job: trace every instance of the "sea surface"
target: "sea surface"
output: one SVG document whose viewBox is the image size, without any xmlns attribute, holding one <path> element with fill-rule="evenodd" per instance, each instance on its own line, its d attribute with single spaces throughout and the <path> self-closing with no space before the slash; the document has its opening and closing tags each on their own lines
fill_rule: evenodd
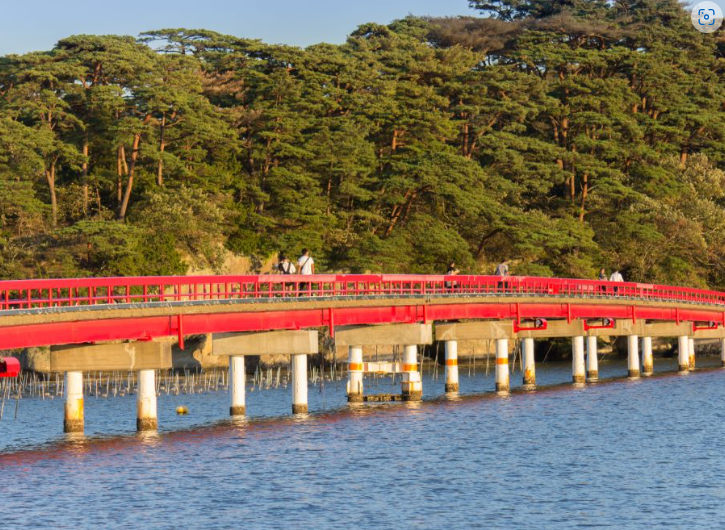
<svg viewBox="0 0 725 530">
<path fill-rule="evenodd" d="M 657 376 L 638 380 L 625 380 L 626 362 L 614 360 L 600 364 L 601 378 L 616 378 L 595 385 L 570 385 L 570 363 L 539 363 L 536 371 L 541 388 L 534 392 L 514 391 L 507 398 L 492 393 L 494 375 L 479 364 L 474 370 L 461 366 L 461 394 L 455 399 L 444 398 L 442 373 L 424 375 L 424 402 L 347 406 L 343 380 L 309 387 L 310 415 L 290 415 L 290 387 L 247 392 L 247 420 L 229 421 L 227 392 L 159 396 L 159 433 L 135 434 L 135 396 L 86 398 L 86 433 L 80 436 L 62 435 L 63 399 L 23 398 L 14 420 L 14 401 L 7 404 L 0 426 L 0 529 L 40 528 L 49 529 L 267 529 L 420 529 L 715 528 L 725 528 L 725 370 L 715 369 L 719 359 L 698 359 L 699 371 L 685 375 L 674 374 L 676 360 L 655 359 Z M 367 381 L 366 394 L 398 391 L 387 380 Z M 189 407 L 189 415 L 179 416 L 174 411 L 179 404 Z M 519 370 L 512 375 L 512 384 L 521 382 Z"/>
</svg>

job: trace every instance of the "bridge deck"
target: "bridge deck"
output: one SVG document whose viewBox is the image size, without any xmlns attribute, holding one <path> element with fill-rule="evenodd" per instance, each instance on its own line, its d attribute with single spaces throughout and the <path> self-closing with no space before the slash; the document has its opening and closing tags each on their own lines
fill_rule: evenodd
<svg viewBox="0 0 725 530">
<path fill-rule="evenodd" d="M 725 327 L 725 293 L 697 289 L 636 283 L 621 283 L 551 278 L 420 275 L 344 275 L 276 276 L 152 277 L 0 281 L 0 348 L 4 349 L 53 344 L 63 344 L 125 339 L 148 340 L 157 337 L 217 332 L 289 329 L 342 325 L 480 319 L 500 319 L 517 320 L 535 318 L 587 319 L 602 318 L 713 322 Z"/>
</svg>

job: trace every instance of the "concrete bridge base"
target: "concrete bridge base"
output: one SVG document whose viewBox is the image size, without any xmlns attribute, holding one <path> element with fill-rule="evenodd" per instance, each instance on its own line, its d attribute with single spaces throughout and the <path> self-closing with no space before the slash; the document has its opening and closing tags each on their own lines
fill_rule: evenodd
<svg viewBox="0 0 725 530">
<path fill-rule="evenodd" d="M 586 382 L 586 375 L 584 353 L 584 336 L 576 336 L 572 338 L 572 382 L 578 384 L 582 384 Z"/>
<path fill-rule="evenodd" d="M 628 338 L 628 377 L 634 379 L 639 378 L 641 374 L 640 369 L 640 361 L 638 345 L 639 344 L 637 335 L 630 335 Z"/>
<path fill-rule="evenodd" d="M 597 345 L 598 337 L 596 336 L 588 336 L 587 338 L 586 377 L 587 381 L 591 383 L 598 382 L 599 379 L 598 374 L 598 343 Z"/>
<path fill-rule="evenodd" d="M 65 394 L 66 398 L 64 412 L 64 432 L 69 433 L 84 432 L 84 407 L 83 384 L 83 373 L 79 371 L 72 371 L 65 374 Z"/>
<path fill-rule="evenodd" d="M 454 340 L 445 341 L 445 393 L 455 393 L 459 391 L 458 351 L 458 343 Z"/>
<path fill-rule="evenodd" d="M 689 371 L 689 340 L 688 336 L 679 336 L 678 339 L 678 368 L 681 373 L 685 373 Z"/>
</svg>

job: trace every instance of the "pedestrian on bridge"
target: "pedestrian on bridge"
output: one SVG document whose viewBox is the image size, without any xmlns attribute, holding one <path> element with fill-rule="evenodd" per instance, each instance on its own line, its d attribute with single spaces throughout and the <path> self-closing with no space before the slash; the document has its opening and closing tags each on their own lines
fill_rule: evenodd
<svg viewBox="0 0 725 530">
<path fill-rule="evenodd" d="M 614 282 L 624 282 L 624 279 L 622 275 L 618 269 L 614 269 L 616 270 L 610 275 L 609 281 Z M 613 289 L 615 295 L 618 293 L 619 289 L 616 285 Z"/>
<path fill-rule="evenodd" d="M 287 275 L 291 275 L 296 273 L 296 267 L 289 259 L 284 253 L 280 253 L 279 258 L 279 262 L 277 266 L 277 270 L 279 274 Z M 285 293 L 293 289 L 293 283 L 289 282 L 285 282 L 283 285 L 283 289 Z"/>
<path fill-rule="evenodd" d="M 509 263 L 508 259 L 504 258 L 497 266 L 495 270 L 494 275 L 502 277 L 502 281 L 499 282 L 498 285 L 499 290 L 505 290 L 505 283 L 504 279 L 509 276 Z"/>
<path fill-rule="evenodd" d="M 598 280 L 601 281 L 607 281 L 608 277 L 606 273 L 606 268 L 602 267 L 599 272 L 598 276 Z M 599 288 L 600 294 L 606 294 L 607 287 L 603 285 L 599 286 Z"/>
<path fill-rule="evenodd" d="M 460 274 L 460 270 L 456 266 L 455 262 L 451 261 L 449 265 L 447 270 L 446 275 L 456 275 Z M 455 289 L 457 286 L 457 282 L 450 281 L 446 281 L 444 286 L 448 289 Z"/>
<path fill-rule="evenodd" d="M 302 250 L 302 254 L 298 260 L 297 265 L 299 270 L 299 274 L 304 275 L 314 275 L 315 271 L 315 263 L 313 259 L 310 254 L 309 250 L 305 248 Z M 311 289 L 312 284 L 307 282 L 301 282 L 299 288 L 300 292 Z"/>
</svg>

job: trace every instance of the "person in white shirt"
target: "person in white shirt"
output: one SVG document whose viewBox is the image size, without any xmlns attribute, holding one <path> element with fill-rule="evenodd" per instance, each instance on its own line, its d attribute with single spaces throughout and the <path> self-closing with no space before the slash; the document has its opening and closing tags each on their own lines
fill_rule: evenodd
<svg viewBox="0 0 725 530">
<path fill-rule="evenodd" d="M 313 275 L 315 272 L 315 264 L 313 259 L 310 255 L 309 250 L 305 248 L 302 250 L 302 254 L 298 260 L 297 265 L 300 275 Z M 308 291 L 312 284 L 306 282 L 302 282 L 299 287 L 300 293 L 304 291 Z"/>
<path fill-rule="evenodd" d="M 609 279 L 610 282 L 624 282 L 623 276 L 622 275 L 617 268 L 615 270 L 611 275 Z M 613 289 L 615 295 L 617 295 L 618 294 L 619 288 L 615 286 Z"/>
</svg>

